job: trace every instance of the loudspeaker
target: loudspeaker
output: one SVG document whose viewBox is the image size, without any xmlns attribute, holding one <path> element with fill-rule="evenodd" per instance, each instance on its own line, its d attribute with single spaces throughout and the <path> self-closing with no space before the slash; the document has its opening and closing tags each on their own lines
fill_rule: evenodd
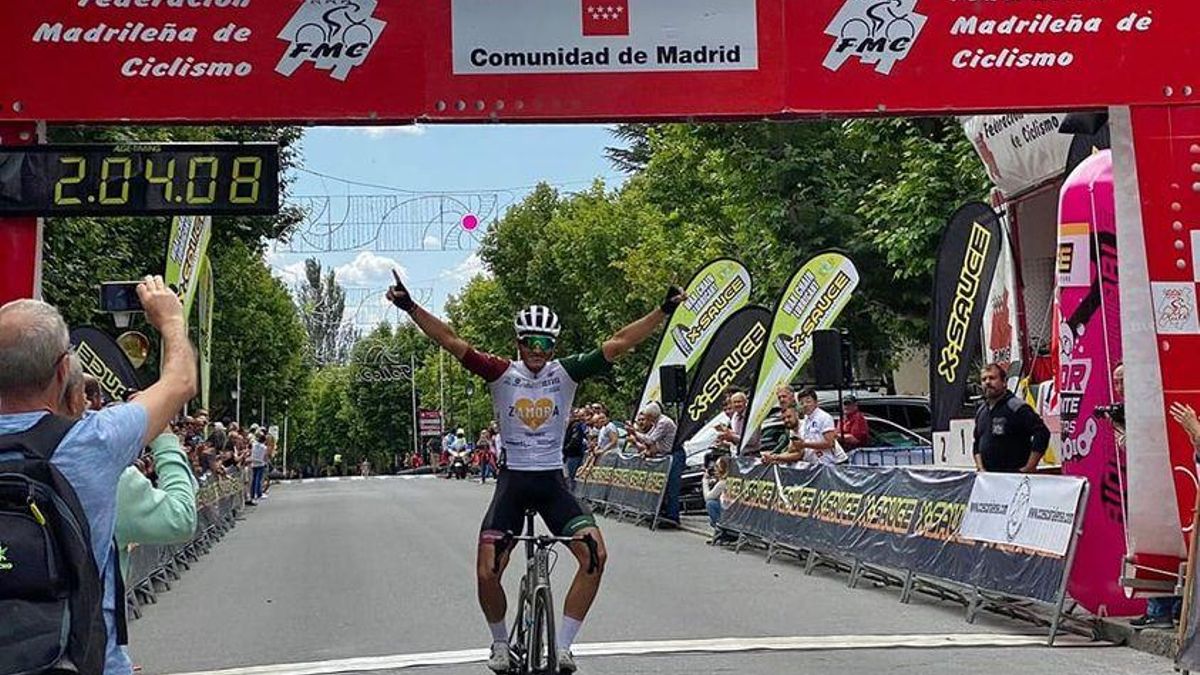
<svg viewBox="0 0 1200 675">
<path fill-rule="evenodd" d="M 662 395 L 662 403 L 667 404 L 684 404 L 687 394 L 687 388 L 686 367 L 680 363 L 675 365 L 665 365 L 660 367 L 660 383 Z"/>
<path fill-rule="evenodd" d="M 813 372 L 818 388 L 836 388 L 842 386 L 845 381 L 845 374 L 842 347 L 842 337 L 839 330 L 832 329 L 815 330 L 812 335 L 813 349 Z"/>
</svg>

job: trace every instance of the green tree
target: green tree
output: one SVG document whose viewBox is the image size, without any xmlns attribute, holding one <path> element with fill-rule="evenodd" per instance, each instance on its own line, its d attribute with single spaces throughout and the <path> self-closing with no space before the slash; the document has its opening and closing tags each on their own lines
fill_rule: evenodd
<svg viewBox="0 0 1200 675">
<path fill-rule="evenodd" d="M 354 456 L 358 462 L 365 455 L 375 467 L 391 467 L 396 455 L 405 456 L 412 450 L 413 428 L 412 379 L 409 374 L 411 363 L 422 363 L 434 350 L 433 344 L 419 332 L 413 324 L 407 322 L 394 328 L 385 321 L 354 345 L 351 355 L 347 393 L 356 421 L 350 436 L 354 443 Z"/>
<path fill-rule="evenodd" d="M 242 390 L 241 416 L 246 425 L 264 418 L 280 425 L 285 402 L 300 405 L 311 371 L 311 359 L 308 355 L 308 337 L 300 317 L 284 284 L 273 276 L 258 251 L 244 244 L 235 244 L 223 248 L 213 260 L 214 272 L 215 301 L 213 348 L 213 413 L 217 418 L 235 415 L 236 401 L 232 396 L 240 363 Z M 265 396 L 265 414 L 262 408 Z"/>
<path fill-rule="evenodd" d="M 333 453 L 350 449 L 361 423 L 349 395 L 349 388 L 352 377 L 350 365 L 327 365 L 314 374 L 298 407 L 292 434 L 289 462 L 290 466 L 299 467 L 307 465 L 317 471 L 331 464 Z"/>
<path fill-rule="evenodd" d="M 350 351 L 358 337 L 358 332 L 354 327 L 343 322 L 345 310 L 345 291 L 335 278 L 334 270 L 329 269 L 323 277 L 321 263 L 315 258 L 305 259 L 305 278 L 297 286 L 295 295 L 308 336 L 313 357 L 318 364 L 333 363 L 343 363 L 348 359 Z"/>
</svg>

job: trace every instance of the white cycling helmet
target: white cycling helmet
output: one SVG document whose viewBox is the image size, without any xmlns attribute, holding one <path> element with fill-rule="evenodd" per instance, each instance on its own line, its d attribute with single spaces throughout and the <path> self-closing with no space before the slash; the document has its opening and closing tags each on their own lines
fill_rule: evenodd
<svg viewBox="0 0 1200 675">
<path fill-rule="evenodd" d="M 560 332 L 560 323 L 557 315 L 546 306 L 538 305 L 533 305 L 522 310 L 518 313 L 514 322 L 514 327 L 518 337 L 529 335 L 546 335 L 557 338 Z"/>
</svg>

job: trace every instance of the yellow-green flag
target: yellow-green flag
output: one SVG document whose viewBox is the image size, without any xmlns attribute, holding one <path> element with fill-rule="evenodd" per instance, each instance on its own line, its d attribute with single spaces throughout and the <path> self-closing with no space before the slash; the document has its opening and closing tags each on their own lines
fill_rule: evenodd
<svg viewBox="0 0 1200 675">
<path fill-rule="evenodd" d="M 795 273 L 778 302 L 769 335 L 769 345 L 760 366 L 742 445 L 743 449 L 753 433 L 763 422 L 776 399 L 773 393 L 777 387 L 792 380 L 812 355 L 812 332 L 830 327 L 849 301 L 859 281 L 859 275 L 851 260 L 840 253 L 828 252 L 812 257 Z"/>
<path fill-rule="evenodd" d="M 200 262 L 198 297 L 198 311 L 200 374 L 200 393 L 201 405 L 205 410 L 209 410 L 209 400 L 211 377 L 211 353 L 213 314 L 215 297 L 213 281 L 213 271 L 209 256 L 205 255 Z"/>
<path fill-rule="evenodd" d="M 711 262 L 695 274 L 684 290 L 690 299 L 676 309 L 665 330 L 649 372 L 638 407 L 639 411 L 651 401 L 661 401 L 660 366 L 682 364 L 689 373 L 696 365 L 719 326 L 730 316 L 746 304 L 751 292 L 751 275 L 740 262 L 726 257 Z"/>
<path fill-rule="evenodd" d="M 211 234 L 211 216 L 178 216 L 173 219 L 167 255 L 165 283 L 180 293 L 186 321 L 191 315 L 191 308 L 197 292 L 201 260 L 206 257 L 207 248 Z"/>
</svg>

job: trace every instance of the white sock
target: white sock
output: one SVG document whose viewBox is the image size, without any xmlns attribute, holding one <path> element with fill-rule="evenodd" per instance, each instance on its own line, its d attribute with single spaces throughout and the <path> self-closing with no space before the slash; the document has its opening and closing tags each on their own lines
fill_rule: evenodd
<svg viewBox="0 0 1200 675">
<path fill-rule="evenodd" d="M 572 644 L 582 625 L 582 620 L 577 619 L 564 615 L 561 629 L 558 635 L 557 644 L 559 650 L 567 650 L 571 648 Z"/>
<path fill-rule="evenodd" d="M 489 628 L 494 642 L 502 642 L 507 643 L 508 639 L 508 632 L 504 621 L 489 624 Z"/>
</svg>

